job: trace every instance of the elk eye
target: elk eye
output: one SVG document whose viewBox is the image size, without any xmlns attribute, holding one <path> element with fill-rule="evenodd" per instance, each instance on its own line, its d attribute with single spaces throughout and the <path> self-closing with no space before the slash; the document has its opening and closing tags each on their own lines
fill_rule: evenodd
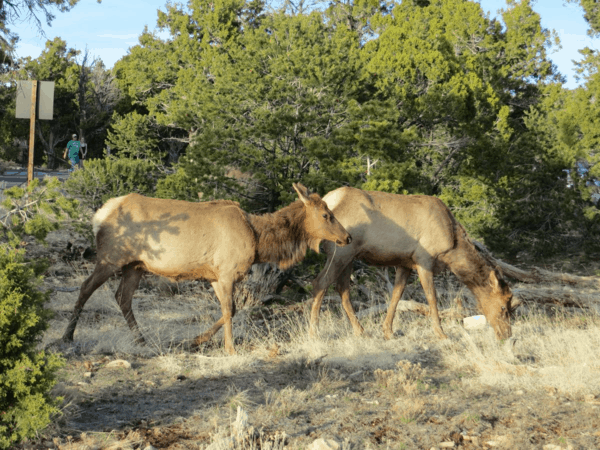
<svg viewBox="0 0 600 450">
<path fill-rule="evenodd" d="M 502 311 L 506 311 L 506 307 L 504 306 L 502 306 L 501 309 Z"/>
<path fill-rule="evenodd" d="M 324 220 L 329 220 L 329 215 L 326 213 L 325 212 L 322 216 L 324 218 L 326 219 Z"/>
</svg>

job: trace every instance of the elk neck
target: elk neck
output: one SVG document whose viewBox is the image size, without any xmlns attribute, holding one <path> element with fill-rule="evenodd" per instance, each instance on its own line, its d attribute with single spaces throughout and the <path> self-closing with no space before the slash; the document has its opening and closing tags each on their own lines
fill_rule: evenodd
<svg viewBox="0 0 600 450">
<path fill-rule="evenodd" d="M 304 224 L 306 216 L 306 211 L 303 203 L 299 200 L 276 212 L 262 215 L 248 215 L 249 221 L 254 231 L 256 238 L 256 263 L 270 262 L 275 263 L 284 270 L 300 261 L 304 258 L 308 246 L 314 247 L 320 240 L 311 238 L 308 234 Z"/>
</svg>

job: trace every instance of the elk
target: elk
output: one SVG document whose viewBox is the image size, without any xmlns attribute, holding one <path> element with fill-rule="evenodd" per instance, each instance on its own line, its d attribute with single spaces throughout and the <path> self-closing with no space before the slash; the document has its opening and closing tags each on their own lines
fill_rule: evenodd
<svg viewBox="0 0 600 450">
<path fill-rule="evenodd" d="M 310 322 L 310 332 L 313 337 L 317 329 L 320 310 L 324 294 L 329 286 L 335 281 L 337 290 L 341 297 L 343 307 L 356 335 L 360 335 L 363 331 L 350 302 L 349 289 L 353 259 L 359 259 L 371 265 L 397 267 L 392 296 L 383 325 L 384 337 L 389 340 L 392 336 L 392 327 L 396 309 L 412 270 L 416 269 L 428 303 L 430 319 L 436 334 L 439 338 L 446 338 L 439 319 L 433 275 L 448 268 L 473 292 L 482 311 L 493 328 L 498 339 L 505 339 L 511 336 L 510 315 L 512 295 L 510 289 L 499 272 L 480 255 L 462 225 L 458 223 L 446 205 L 435 197 L 419 195 L 398 195 L 381 192 L 370 192 L 348 187 L 343 187 L 326 194 L 322 199 L 353 238 L 352 244 L 338 250 L 324 242 L 323 250 L 328 256 L 326 265 L 313 282 L 313 299 Z"/>
<path fill-rule="evenodd" d="M 111 277 L 121 271 L 122 279 L 115 295 L 122 312 L 138 343 L 145 342 L 132 311 L 132 298 L 143 274 L 147 272 L 176 280 L 191 279 L 202 279 L 210 281 L 221 306 L 222 316 L 210 329 L 196 338 L 192 346 L 196 347 L 208 340 L 223 326 L 225 349 L 231 354 L 235 354 L 232 335 L 232 318 L 236 312 L 232 296 L 234 284 L 246 275 L 254 263 L 273 262 L 286 269 L 304 258 L 308 246 L 318 252 L 321 240 L 329 240 L 342 247 L 351 242 L 351 237 L 336 219 L 327 206 L 317 194 L 310 194 L 302 184 L 293 184 L 300 199 L 273 214 L 255 215 L 245 213 L 236 202 L 222 200 L 198 203 L 145 197 L 137 194 L 131 194 L 109 200 L 93 217 L 93 227 L 97 248 L 97 261 L 94 271 L 83 283 L 71 318 L 63 337 L 63 341 L 72 341 L 77 322 L 85 304 L 94 291 Z"/>
</svg>

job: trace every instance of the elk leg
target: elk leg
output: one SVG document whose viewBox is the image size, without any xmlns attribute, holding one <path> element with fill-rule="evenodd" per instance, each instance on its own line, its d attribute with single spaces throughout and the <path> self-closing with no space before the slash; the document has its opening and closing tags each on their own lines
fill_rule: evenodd
<svg viewBox="0 0 600 450">
<path fill-rule="evenodd" d="M 135 342 L 140 345 L 145 343 L 145 341 L 132 311 L 132 300 L 135 290 L 138 288 L 140 280 L 143 274 L 143 271 L 135 268 L 134 264 L 130 264 L 123 267 L 122 271 L 123 275 L 121 282 L 115 294 L 115 298 L 120 307 L 123 314 L 130 328 L 136 336 Z"/>
<path fill-rule="evenodd" d="M 217 281 L 211 283 L 217 297 L 221 303 L 222 316 L 208 331 L 196 337 L 191 347 L 195 348 L 211 339 L 214 334 L 224 325 L 224 338 L 225 348 L 228 353 L 232 355 L 237 354 L 233 345 L 232 324 L 232 319 L 235 313 L 235 305 L 233 301 L 233 282 L 227 282 Z"/>
<path fill-rule="evenodd" d="M 430 318 L 435 334 L 441 339 L 446 339 L 447 337 L 442 329 L 438 311 L 436 293 L 433 278 L 433 272 L 419 265 L 417 267 L 417 271 L 429 305 L 429 312 Z"/>
<path fill-rule="evenodd" d="M 83 283 L 81 287 L 79 296 L 74 308 L 74 310 L 68 325 L 62 338 L 63 341 L 68 342 L 73 341 L 74 332 L 84 305 L 96 289 L 106 282 L 111 276 L 115 274 L 118 269 L 111 265 L 100 263 L 98 263 L 92 273 Z"/>
<path fill-rule="evenodd" d="M 387 341 L 393 337 L 393 323 L 398 303 L 400 300 L 405 289 L 407 281 L 411 273 L 411 269 L 405 268 L 397 265 L 393 291 L 392 296 L 385 320 L 384 319 L 383 327 L 384 337 Z"/>
<path fill-rule="evenodd" d="M 342 305 L 351 324 L 355 335 L 359 336 L 363 334 L 364 330 L 357 318 L 350 300 L 350 284 L 352 269 L 352 262 L 350 262 L 341 273 L 336 282 L 336 289 L 340 295 L 342 300 Z"/>
<path fill-rule="evenodd" d="M 315 279 L 313 282 L 313 300 L 311 308 L 311 313 L 309 333 L 312 338 L 315 338 L 319 320 L 319 316 L 323 298 L 325 293 L 330 285 L 337 279 L 339 271 L 339 267 L 345 267 L 338 263 L 334 264 L 333 255 L 328 255 L 328 258 L 324 268 Z"/>
</svg>

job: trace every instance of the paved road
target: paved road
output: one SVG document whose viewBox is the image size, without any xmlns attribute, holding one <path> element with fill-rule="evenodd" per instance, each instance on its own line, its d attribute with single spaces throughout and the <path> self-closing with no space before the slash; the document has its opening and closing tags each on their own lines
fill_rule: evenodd
<svg viewBox="0 0 600 450">
<path fill-rule="evenodd" d="M 2 174 L 0 176 L 0 190 L 19 185 L 25 185 L 27 180 L 27 169 L 17 169 L 15 170 L 7 170 Z M 34 177 L 37 178 L 42 179 L 47 176 L 53 176 L 57 177 L 63 181 L 67 179 L 69 174 L 67 171 L 56 172 L 34 171 Z"/>
</svg>

